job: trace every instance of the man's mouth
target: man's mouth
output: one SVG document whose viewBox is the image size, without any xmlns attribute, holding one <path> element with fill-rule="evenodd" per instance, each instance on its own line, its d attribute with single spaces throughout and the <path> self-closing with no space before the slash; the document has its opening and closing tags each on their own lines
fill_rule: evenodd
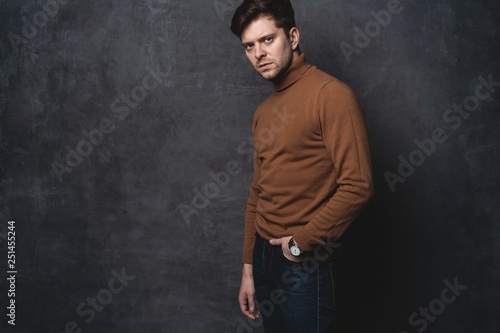
<svg viewBox="0 0 500 333">
<path fill-rule="evenodd" d="M 263 68 L 267 66 L 271 65 L 271 63 L 265 63 L 260 65 L 259 64 L 259 68 Z"/>
</svg>

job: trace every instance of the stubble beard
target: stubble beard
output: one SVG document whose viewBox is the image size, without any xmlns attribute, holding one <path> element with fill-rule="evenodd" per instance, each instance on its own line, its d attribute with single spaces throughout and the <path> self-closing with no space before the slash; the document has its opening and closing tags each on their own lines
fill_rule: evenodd
<svg viewBox="0 0 500 333">
<path fill-rule="evenodd" d="M 257 68 L 256 69 L 259 75 L 266 80 L 272 82 L 274 82 L 280 79 L 281 79 L 291 66 L 293 57 L 293 52 L 289 54 L 283 59 L 284 61 L 280 63 L 272 62 L 272 66 L 277 68 L 273 68 L 270 70 L 262 72 Z M 273 71 L 276 71 L 268 76 L 265 74 Z"/>
</svg>

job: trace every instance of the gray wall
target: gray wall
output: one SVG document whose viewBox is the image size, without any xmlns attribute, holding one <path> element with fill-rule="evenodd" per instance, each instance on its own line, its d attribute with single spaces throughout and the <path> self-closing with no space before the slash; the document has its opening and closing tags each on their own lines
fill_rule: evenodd
<svg viewBox="0 0 500 333">
<path fill-rule="evenodd" d="M 140 0 L 1 1 L 0 142 L 0 259 L 0 332 L 184 332 L 261 332 L 239 315 L 238 298 L 244 208 L 252 172 L 247 140 L 255 107 L 271 92 L 271 86 L 255 74 L 237 40 L 227 28 L 237 0 L 203 1 Z M 387 9 L 387 1 L 294 0 L 296 16 L 302 39 L 301 47 L 309 62 L 350 84 L 365 109 L 373 158 L 376 196 L 346 235 L 351 313 L 356 332 L 465 332 L 487 333 L 499 331 L 500 230 L 499 197 L 499 96 L 500 86 L 498 1 L 421 1 L 401 0 L 390 20 L 378 25 L 372 13 Z M 16 263 L 15 297 L 8 297 L 7 237 L 10 220 L 15 221 Z M 6 308 L 12 298 L 16 303 L 16 326 L 9 325 Z M 212 175 L 231 170 L 230 180 L 217 186 Z M 370 29 L 368 39 L 357 36 L 355 28 Z M 208 200 L 196 194 L 210 189 Z M 448 285 L 459 284 L 453 295 Z"/>
</svg>

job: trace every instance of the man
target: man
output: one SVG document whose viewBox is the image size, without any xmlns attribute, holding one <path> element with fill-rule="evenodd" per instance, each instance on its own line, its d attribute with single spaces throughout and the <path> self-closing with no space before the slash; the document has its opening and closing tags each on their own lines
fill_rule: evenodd
<svg viewBox="0 0 500 333">
<path fill-rule="evenodd" d="M 363 112 L 352 91 L 346 84 L 308 64 L 299 47 L 300 34 L 295 24 L 293 8 L 289 0 L 244 0 L 234 13 L 231 30 L 240 39 L 249 60 L 258 73 L 273 84 L 274 92 L 255 111 L 252 132 L 254 140 L 254 174 L 246 209 L 243 252 L 243 268 L 241 286 L 238 299 L 242 312 L 251 319 L 262 317 L 265 331 L 294 333 L 329 332 L 339 314 L 338 294 L 339 262 L 341 236 L 373 195 L 372 174 L 369 146 Z"/>
</svg>

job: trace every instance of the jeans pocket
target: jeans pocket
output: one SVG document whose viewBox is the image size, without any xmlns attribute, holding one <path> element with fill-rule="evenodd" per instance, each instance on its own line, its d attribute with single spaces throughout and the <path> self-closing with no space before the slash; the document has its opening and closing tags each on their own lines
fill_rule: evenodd
<svg viewBox="0 0 500 333">
<path fill-rule="evenodd" d="M 278 247 L 278 256 L 287 263 L 289 264 L 296 265 L 301 265 L 303 261 L 301 258 L 299 261 L 294 261 L 285 256 L 285 255 L 281 247 Z"/>
</svg>

